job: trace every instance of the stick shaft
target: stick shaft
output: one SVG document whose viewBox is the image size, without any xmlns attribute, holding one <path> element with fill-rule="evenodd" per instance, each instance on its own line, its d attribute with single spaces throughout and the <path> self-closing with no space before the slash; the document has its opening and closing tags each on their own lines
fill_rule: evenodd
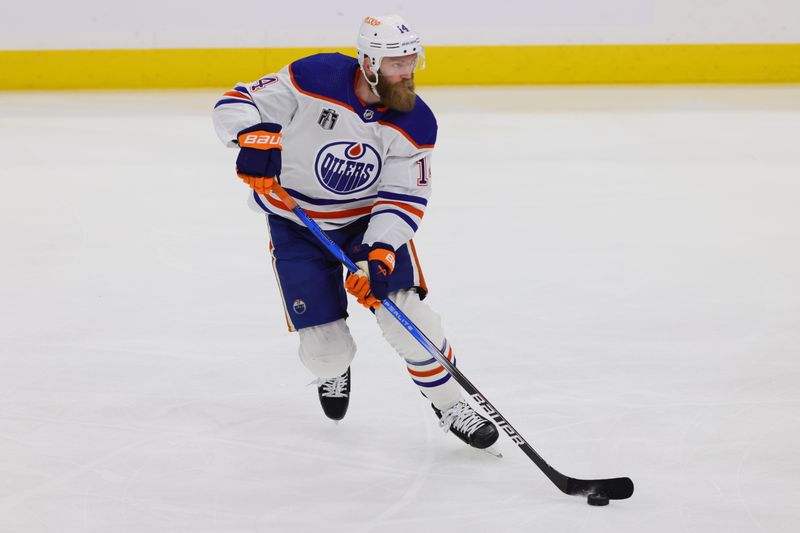
<svg viewBox="0 0 800 533">
<path fill-rule="evenodd" d="M 544 460 L 489 401 L 424 333 L 387 297 L 380 304 L 415 338 L 432 357 L 444 367 L 456 381 L 484 410 L 489 416 L 561 491 L 570 494 L 584 493 L 588 484 L 616 482 L 621 480 L 577 480 L 561 474 Z M 296 202 L 280 185 L 276 184 L 272 189 L 284 203 L 332 254 L 339 259 L 350 272 L 355 274 L 359 269 L 345 253 Z M 630 485 L 630 492 L 632 493 L 632 484 L 627 480 Z M 621 498 L 630 497 L 628 493 Z M 571 484 L 579 485 L 574 489 Z M 627 492 L 627 485 L 622 492 Z"/>
<path fill-rule="evenodd" d="M 527 443 L 524 439 L 486 398 L 426 335 L 403 313 L 392 300 L 387 297 L 381 302 L 384 307 L 423 347 L 434 358 L 447 369 L 450 374 L 462 387 L 492 418 L 508 435 L 519 447 L 528 446 L 522 450 L 549 476 L 547 469 L 553 470 Z M 350 272 L 357 272 L 358 268 L 335 242 L 331 240 L 319 226 L 279 184 L 272 188 L 283 202 L 331 253 L 341 261 Z"/>
</svg>

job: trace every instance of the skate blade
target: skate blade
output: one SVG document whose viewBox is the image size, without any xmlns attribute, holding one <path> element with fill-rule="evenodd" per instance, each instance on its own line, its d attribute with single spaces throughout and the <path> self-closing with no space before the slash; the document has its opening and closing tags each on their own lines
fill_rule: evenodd
<svg viewBox="0 0 800 533">
<path fill-rule="evenodd" d="M 481 450 L 482 451 L 487 453 L 495 457 L 499 458 L 503 458 L 502 452 L 501 451 L 499 447 L 495 444 L 493 444 L 493 445 Z"/>
</svg>

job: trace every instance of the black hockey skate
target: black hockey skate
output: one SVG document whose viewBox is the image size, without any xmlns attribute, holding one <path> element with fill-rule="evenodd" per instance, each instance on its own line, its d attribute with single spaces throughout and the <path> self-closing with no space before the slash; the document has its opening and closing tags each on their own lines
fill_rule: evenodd
<svg viewBox="0 0 800 533">
<path fill-rule="evenodd" d="M 348 367 L 347 371 L 340 376 L 328 379 L 322 379 L 318 380 L 318 394 L 321 405 L 326 416 L 335 421 L 343 419 L 347 411 L 349 404 L 349 398 L 351 386 L 350 379 L 350 368 Z"/>
<path fill-rule="evenodd" d="M 440 421 L 440 426 L 451 432 L 466 444 L 478 449 L 484 449 L 489 447 L 497 441 L 499 434 L 494 424 L 472 408 L 465 400 L 461 400 L 448 409 L 444 413 L 432 405 L 433 409 Z"/>
</svg>

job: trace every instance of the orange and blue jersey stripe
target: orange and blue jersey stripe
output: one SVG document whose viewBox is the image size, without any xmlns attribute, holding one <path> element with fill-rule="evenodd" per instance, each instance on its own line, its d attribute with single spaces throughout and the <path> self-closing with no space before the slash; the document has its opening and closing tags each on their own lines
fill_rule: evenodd
<svg viewBox="0 0 800 533">
<path fill-rule="evenodd" d="M 378 200 L 374 205 L 370 215 L 373 217 L 384 214 L 391 214 L 401 219 L 416 232 L 423 217 L 428 201 L 424 198 L 405 194 L 395 193 L 381 190 L 378 194 Z"/>
<path fill-rule="evenodd" d="M 396 193 L 381 191 L 374 195 L 350 199 L 337 199 L 313 198 L 293 189 L 284 188 L 310 216 L 325 221 L 335 221 L 334 225 L 344 225 L 366 215 L 375 216 L 388 213 L 398 217 L 416 231 L 423 216 L 428 201 L 424 198 Z M 292 217 L 291 211 L 278 199 L 270 195 L 260 195 L 254 192 L 253 198 L 263 211 L 269 213 Z"/>
<path fill-rule="evenodd" d="M 244 86 L 238 85 L 232 90 L 224 93 L 224 98 L 221 99 L 216 103 L 215 108 L 227 104 L 246 104 L 254 106 L 252 107 L 257 107 L 253 101 L 247 90 Z"/>
<path fill-rule="evenodd" d="M 450 373 L 434 358 L 423 361 L 412 361 L 406 359 L 408 372 L 412 376 L 412 380 L 420 387 L 430 388 L 445 384 L 451 377 Z M 442 347 L 442 352 L 447 354 L 447 359 L 455 365 L 456 363 L 452 348 L 448 346 L 446 338 Z"/>
<path fill-rule="evenodd" d="M 336 226 L 345 225 L 361 217 L 368 215 L 372 208 L 372 200 L 376 197 L 372 196 L 349 200 L 321 199 L 312 199 L 296 191 L 285 189 L 292 195 L 307 214 L 323 223 L 326 221 Z M 270 195 L 260 195 L 253 190 L 253 198 L 262 210 L 269 213 L 287 217 L 293 220 L 296 218 L 289 208 L 280 200 Z"/>
</svg>

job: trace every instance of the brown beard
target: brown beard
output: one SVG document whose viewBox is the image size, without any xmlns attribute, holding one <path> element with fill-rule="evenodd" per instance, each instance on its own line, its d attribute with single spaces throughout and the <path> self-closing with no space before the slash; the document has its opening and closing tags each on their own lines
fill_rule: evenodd
<svg viewBox="0 0 800 533">
<path fill-rule="evenodd" d="M 379 76 L 377 87 L 378 94 L 380 95 L 380 104 L 400 112 L 408 112 L 414 109 L 416 101 L 415 86 L 413 78 L 405 80 L 392 84 L 388 83 L 383 76 Z"/>
</svg>

